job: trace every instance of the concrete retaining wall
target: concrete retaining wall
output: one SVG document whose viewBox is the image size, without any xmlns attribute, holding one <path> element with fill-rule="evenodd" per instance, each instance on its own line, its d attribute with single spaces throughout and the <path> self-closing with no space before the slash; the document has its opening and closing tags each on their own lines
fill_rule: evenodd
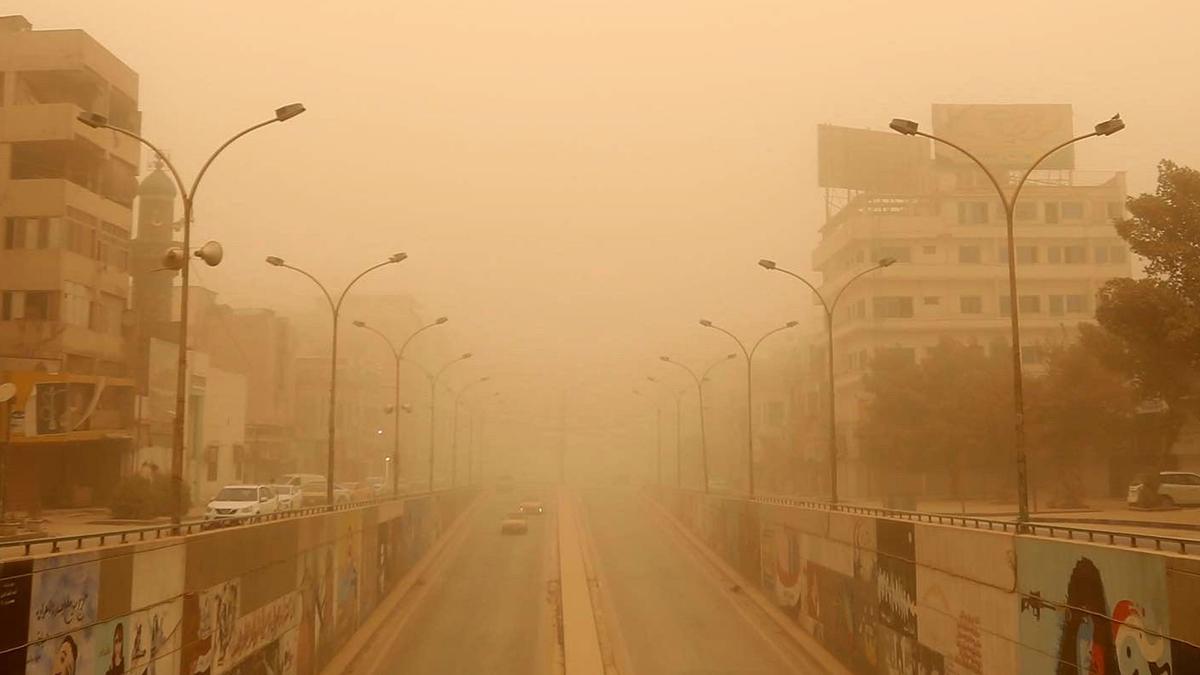
<svg viewBox="0 0 1200 675">
<path fill-rule="evenodd" d="M 656 497 L 669 511 L 854 672 L 867 674 L 944 675 L 1027 673 L 1125 675 L 1159 673 L 1200 673 L 1200 559 L 1165 553 L 766 504 L 664 488 Z"/>
<path fill-rule="evenodd" d="M 0 673 L 103 675 L 120 662 L 125 673 L 164 675 L 266 674 L 305 675 L 318 672 L 395 583 L 419 560 L 477 494 L 471 489 L 420 496 L 351 510 L 213 531 L 191 536 L 76 553 L 5 561 L 0 567 Z M 73 671 L 55 670 L 55 662 L 72 662 Z"/>
</svg>

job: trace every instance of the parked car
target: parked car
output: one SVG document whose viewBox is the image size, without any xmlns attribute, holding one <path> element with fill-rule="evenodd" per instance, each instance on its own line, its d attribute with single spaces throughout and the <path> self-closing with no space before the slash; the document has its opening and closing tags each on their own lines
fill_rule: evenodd
<svg viewBox="0 0 1200 675">
<path fill-rule="evenodd" d="M 1139 477 L 1129 486 L 1127 496 L 1128 505 L 1159 504 L 1167 506 L 1184 505 L 1200 505 L 1200 474 L 1190 472 L 1170 471 L 1163 471 L 1158 474 L 1159 485 L 1158 490 L 1159 500 L 1152 499 L 1150 495 L 1143 495 L 1143 491 L 1147 489 L 1144 477 Z"/>
<path fill-rule="evenodd" d="M 359 482 L 350 481 L 334 484 L 338 487 L 347 491 L 349 497 L 348 501 L 355 502 L 370 500 L 374 498 L 375 494 L 372 488 L 366 482 Z"/>
<path fill-rule="evenodd" d="M 272 513 L 278 510 L 278 499 L 272 487 L 268 485 L 232 485 L 223 487 L 207 505 L 205 519 L 212 520 L 244 517 Z"/>
<path fill-rule="evenodd" d="M 278 484 L 269 486 L 275 490 L 279 504 L 279 510 L 290 510 L 299 508 L 301 504 L 301 490 L 299 486 L 284 484 Z"/>
</svg>

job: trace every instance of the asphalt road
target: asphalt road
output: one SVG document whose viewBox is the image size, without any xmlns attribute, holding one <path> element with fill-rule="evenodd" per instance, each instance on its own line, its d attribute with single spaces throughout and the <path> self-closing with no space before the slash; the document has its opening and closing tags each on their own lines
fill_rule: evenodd
<svg viewBox="0 0 1200 675">
<path fill-rule="evenodd" d="M 582 501 L 601 582 L 613 616 L 605 623 L 617 634 L 611 637 L 626 675 L 793 675 L 797 673 L 819 673 L 810 662 L 801 662 L 775 639 L 744 607 L 736 593 L 730 591 L 679 535 L 668 529 L 634 491 L 596 490 L 583 493 Z"/>
<path fill-rule="evenodd" d="M 500 520 L 527 497 L 541 499 L 549 508 L 553 504 L 552 493 L 517 489 L 514 493 L 489 494 L 471 515 L 463 540 L 451 543 L 445 558 L 426 574 L 422 587 L 414 590 L 387 620 L 378 638 L 379 644 L 363 660 L 366 672 L 390 675 L 481 675 L 538 675 L 552 672 L 555 651 L 554 608 L 550 603 L 547 582 L 558 577 L 551 545 L 556 531 L 553 513 L 528 517 L 529 529 L 527 535 L 500 535 Z"/>
</svg>

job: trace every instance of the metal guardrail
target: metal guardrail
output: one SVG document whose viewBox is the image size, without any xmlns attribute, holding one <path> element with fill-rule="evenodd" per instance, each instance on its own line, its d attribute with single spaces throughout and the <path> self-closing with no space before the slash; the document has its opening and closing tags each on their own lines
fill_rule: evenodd
<svg viewBox="0 0 1200 675">
<path fill-rule="evenodd" d="M 404 494 L 396 496 L 385 496 L 353 502 L 336 503 L 332 507 L 323 505 L 278 511 L 266 514 L 208 519 L 201 518 L 184 521 L 177 525 L 168 523 L 85 534 L 0 541 L 0 558 L 4 558 L 4 553 L 13 549 L 21 549 L 20 557 L 34 555 L 33 549 L 49 545 L 48 553 L 62 553 L 109 545 L 116 545 L 155 540 L 241 526 L 348 510 L 413 498 L 471 488 L 466 486 L 448 489 Z"/>
<path fill-rule="evenodd" d="M 1161 535 L 1090 528 L 1039 522 L 1020 523 L 1013 521 L 971 516 L 848 505 L 783 497 L 758 496 L 749 501 L 823 511 L 898 519 L 935 524 L 1007 532 L 1017 534 L 1083 541 L 1140 549 L 1149 549 L 1193 555 L 1200 554 L 1200 539 L 1193 539 Z M 707 494 L 712 496 L 743 500 L 748 498 L 735 495 Z M 705 494 L 701 491 L 684 489 L 681 491 Z"/>
</svg>

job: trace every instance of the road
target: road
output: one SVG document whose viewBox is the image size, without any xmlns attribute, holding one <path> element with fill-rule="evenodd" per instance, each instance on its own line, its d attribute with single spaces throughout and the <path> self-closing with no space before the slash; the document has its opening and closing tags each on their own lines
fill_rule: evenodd
<svg viewBox="0 0 1200 675">
<path fill-rule="evenodd" d="M 461 540 L 451 542 L 441 559 L 426 573 L 425 583 L 402 602 L 376 639 L 379 645 L 363 658 L 364 672 L 382 675 L 480 675 L 537 675 L 552 673 L 555 661 L 554 606 L 551 602 L 547 583 L 558 577 L 553 545 L 556 524 L 553 513 L 528 517 L 529 531 L 525 536 L 499 534 L 499 521 L 523 499 L 531 497 L 553 505 L 551 492 L 519 489 L 515 493 L 486 493 L 478 507 L 470 514 Z"/>
<path fill-rule="evenodd" d="M 757 617 L 743 595 L 730 591 L 728 580 L 723 585 L 710 566 L 633 491 L 593 490 L 582 493 L 582 502 L 596 564 L 612 617 L 606 623 L 615 634 L 611 637 L 624 675 L 787 675 L 822 672 Z"/>
</svg>

